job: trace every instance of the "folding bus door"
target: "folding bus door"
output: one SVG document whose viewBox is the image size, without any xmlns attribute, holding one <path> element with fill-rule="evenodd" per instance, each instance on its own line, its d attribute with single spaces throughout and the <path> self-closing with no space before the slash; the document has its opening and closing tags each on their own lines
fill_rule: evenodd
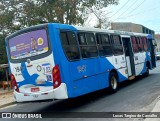
<svg viewBox="0 0 160 121">
<path fill-rule="evenodd" d="M 133 50 L 131 44 L 130 37 L 122 37 L 122 38 L 124 49 L 126 60 L 128 72 L 128 76 L 131 77 L 129 76 L 134 76 L 135 74 L 135 70 L 134 57 Z"/>
</svg>

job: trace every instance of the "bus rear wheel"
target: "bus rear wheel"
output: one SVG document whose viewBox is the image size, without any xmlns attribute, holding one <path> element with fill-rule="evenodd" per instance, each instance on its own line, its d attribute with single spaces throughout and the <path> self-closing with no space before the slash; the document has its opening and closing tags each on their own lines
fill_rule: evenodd
<svg viewBox="0 0 160 121">
<path fill-rule="evenodd" d="M 111 72 L 109 78 L 109 90 L 112 94 L 113 93 L 117 92 L 118 88 L 118 80 L 117 75 L 113 72 Z"/>
</svg>

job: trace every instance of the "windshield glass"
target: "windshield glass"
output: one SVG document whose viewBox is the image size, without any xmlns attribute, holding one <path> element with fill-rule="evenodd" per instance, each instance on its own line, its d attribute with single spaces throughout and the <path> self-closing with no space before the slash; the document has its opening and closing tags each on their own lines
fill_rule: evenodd
<svg viewBox="0 0 160 121">
<path fill-rule="evenodd" d="M 41 29 L 43 30 L 38 30 L 25 33 L 10 39 L 9 42 L 9 47 L 11 59 L 18 59 L 34 56 L 39 55 L 43 53 L 46 53 L 48 51 L 48 47 L 47 34 L 45 29 Z"/>
</svg>

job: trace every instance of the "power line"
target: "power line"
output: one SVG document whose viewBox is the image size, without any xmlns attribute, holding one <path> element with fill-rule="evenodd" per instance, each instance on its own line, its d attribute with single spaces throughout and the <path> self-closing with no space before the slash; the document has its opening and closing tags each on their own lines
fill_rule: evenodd
<svg viewBox="0 0 160 121">
<path fill-rule="evenodd" d="M 151 10 L 159 9 L 159 7 L 155 7 L 155 8 L 148 9 L 144 11 L 139 12 L 128 16 L 122 17 L 121 17 L 114 19 L 114 21 L 117 20 L 127 18 L 134 16 L 136 16 L 142 14 L 146 12 L 153 12 Z"/>
<path fill-rule="evenodd" d="M 142 2 L 129 12 L 127 13 L 129 14 L 136 10 L 138 9 L 136 8 L 138 8 L 147 0 L 143 0 Z"/>
<path fill-rule="evenodd" d="M 139 1 L 137 0 L 129 6 L 126 10 L 117 17 L 118 18 L 125 13 L 137 2 Z M 109 18 L 111 18 L 110 16 Z"/>
<path fill-rule="evenodd" d="M 123 5 L 123 6 L 114 13 L 111 17 L 117 14 L 124 6 L 128 4 L 129 0 Z"/>
<path fill-rule="evenodd" d="M 133 12 L 134 11 L 138 9 L 136 8 L 138 8 L 146 1 L 144 0 L 133 9 L 129 12 L 128 13 L 128 14 Z M 118 18 L 123 14 L 125 13 L 123 13 L 120 15 L 115 19 L 113 21 L 117 20 L 117 18 Z M 126 12 L 126 11 L 125 10 L 125 12 Z"/>
</svg>

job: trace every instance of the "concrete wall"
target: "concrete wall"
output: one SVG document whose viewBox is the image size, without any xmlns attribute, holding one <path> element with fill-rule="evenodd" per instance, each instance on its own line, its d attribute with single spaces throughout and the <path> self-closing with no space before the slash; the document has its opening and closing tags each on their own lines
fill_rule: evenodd
<svg viewBox="0 0 160 121">
<path fill-rule="evenodd" d="M 135 24 L 131 24 L 131 28 L 132 32 L 144 33 L 143 32 L 143 30 L 141 25 Z"/>
<path fill-rule="evenodd" d="M 114 22 L 112 23 L 111 24 L 111 30 L 118 30 L 132 32 L 144 33 L 151 34 L 153 37 L 154 39 L 154 34 L 156 33 L 152 30 L 142 25 L 136 24 L 129 22 Z"/>
<path fill-rule="evenodd" d="M 111 30 L 116 30 L 127 31 L 132 32 L 131 28 L 131 24 L 129 23 L 111 23 Z"/>
</svg>

